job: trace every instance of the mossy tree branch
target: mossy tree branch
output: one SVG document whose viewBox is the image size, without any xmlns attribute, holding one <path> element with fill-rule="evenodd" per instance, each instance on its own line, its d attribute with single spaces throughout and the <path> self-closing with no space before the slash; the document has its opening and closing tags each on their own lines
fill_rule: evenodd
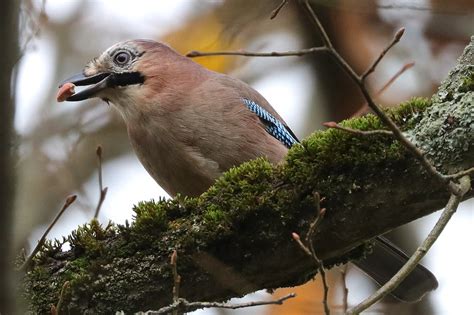
<svg viewBox="0 0 474 315">
<path fill-rule="evenodd" d="M 291 237 L 292 232 L 305 233 L 315 214 L 313 195 L 317 191 L 324 199 L 322 206 L 328 210 L 312 240 L 318 256 L 327 267 L 364 255 L 368 240 L 391 229 L 438 210 L 445 205 L 449 195 L 444 186 L 432 177 L 391 135 L 379 134 L 363 136 L 334 129 L 317 132 L 291 149 L 284 165 L 273 166 L 262 158 L 229 170 L 208 191 L 198 198 L 178 197 L 172 200 L 143 202 L 135 207 L 136 217 L 133 224 L 100 226 L 96 220 L 78 229 L 67 238 L 72 250 L 61 251 L 61 242 L 49 243 L 34 261 L 35 265 L 24 277 L 22 290 L 31 309 L 38 312 L 46 312 L 58 299 L 64 281 L 71 282 L 61 305 L 71 313 L 112 313 L 118 310 L 128 312 L 159 308 L 171 303 L 173 280 L 168 258 L 175 248 L 179 253 L 180 261 L 178 268 L 181 277 L 180 296 L 190 301 L 219 301 L 253 292 L 259 289 L 298 285 L 305 282 L 315 273 L 313 261 L 305 255 Z M 474 39 L 432 100 L 414 99 L 387 113 L 399 125 L 408 137 L 422 149 L 436 166 L 445 173 L 452 173 L 474 165 Z M 385 125 L 372 115 L 342 122 L 343 126 L 354 129 L 367 130 L 383 129 Z"/>
</svg>

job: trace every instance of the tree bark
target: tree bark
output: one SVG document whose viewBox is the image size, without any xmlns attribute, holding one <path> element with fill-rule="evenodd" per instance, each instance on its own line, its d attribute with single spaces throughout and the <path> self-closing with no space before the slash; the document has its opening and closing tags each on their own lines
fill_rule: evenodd
<svg viewBox="0 0 474 315">
<path fill-rule="evenodd" d="M 314 192 L 318 192 L 324 199 L 321 206 L 328 210 L 313 240 L 317 254 L 327 267 L 361 257 L 370 246 L 369 239 L 442 208 L 450 197 L 445 188 L 420 166 L 416 160 L 396 141 L 388 135 L 359 136 L 339 130 L 331 129 L 323 132 L 317 132 L 291 149 L 284 164 L 275 166 L 262 159 L 249 162 L 227 172 L 204 194 L 197 198 L 178 197 L 172 200 L 144 202 L 135 207 L 136 219 L 131 225 L 102 227 L 95 221 L 78 229 L 67 238 L 72 250 L 61 251 L 61 242 L 47 244 L 35 261 L 33 268 L 24 276 L 23 291 L 31 310 L 45 313 L 51 303 L 56 304 L 65 281 L 71 281 L 63 296 L 62 310 L 72 314 L 93 313 L 133 312 L 159 308 L 171 303 L 173 281 L 168 259 L 173 249 L 178 251 L 178 270 L 182 277 L 180 296 L 191 301 L 221 301 L 265 288 L 270 289 L 304 283 L 315 274 L 314 264 L 291 239 L 291 232 L 298 232 L 303 238 L 315 214 Z M 431 100 L 413 99 L 388 113 L 414 143 L 418 145 L 438 168 L 447 174 L 474 166 L 474 114 L 474 37 L 456 66 Z M 370 130 L 384 128 L 383 124 L 373 115 L 345 121 L 344 125 L 355 129 Z M 472 198 L 472 190 L 465 197 Z"/>
<path fill-rule="evenodd" d="M 18 1 L 10 0 L 2 2 L 2 9 L 0 15 L 0 42 L 4 43 L 2 51 L 2 62 L 0 62 L 0 115 L 1 119 L 0 128 L 0 177 L 2 182 L 0 185 L 0 220 L 1 224 L 0 235 L 0 313 L 5 314 L 11 314 L 13 309 L 12 270 L 12 258 L 11 254 L 12 248 L 12 227 L 14 191 L 13 186 L 12 141 L 13 129 L 14 107 L 14 91 L 12 81 L 12 77 L 14 66 L 19 57 L 18 46 Z"/>
</svg>

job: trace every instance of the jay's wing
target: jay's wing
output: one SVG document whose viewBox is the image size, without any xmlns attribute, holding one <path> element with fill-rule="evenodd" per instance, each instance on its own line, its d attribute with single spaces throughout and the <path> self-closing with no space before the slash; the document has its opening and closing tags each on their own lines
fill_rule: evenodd
<svg viewBox="0 0 474 315">
<path fill-rule="evenodd" d="M 260 119 L 267 133 L 282 143 L 286 148 L 290 148 L 294 144 L 299 142 L 298 138 L 281 117 L 273 108 L 264 97 L 245 83 L 237 79 L 224 75 L 216 73 L 213 73 L 214 83 L 219 87 L 226 91 L 228 96 L 233 95 L 230 103 L 240 106 L 242 103 L 253 113 Z"/>
<path fill-rule="evenodd" d="M 271 135 L 278 140 L 288 148 L 290 148 L 294 144 L 300 142 L 296 136 L 290 128 L 281 120 L 272 114 L 263 107 L 251 100 L 244 98 L 243 101 L 246 107 L 251 111 L 257 115 L 265 126 L 266 131 Z"/>
</svg>

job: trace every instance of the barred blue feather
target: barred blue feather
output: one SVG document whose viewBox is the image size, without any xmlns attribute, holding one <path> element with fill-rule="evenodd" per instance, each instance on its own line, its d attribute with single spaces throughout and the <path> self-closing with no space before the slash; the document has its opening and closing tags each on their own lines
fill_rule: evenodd
<svg viewBox="0 0 474 315">
<path fill-rule="evenodd" d="M 281 142 L 287 147 L 289 148 L 294 144 L 299 142 L 297 138 L 291 130 L 266 110 L 259 105 L 253 101 L 248 99 L 242 99 L 247 108 L 258 116 L 265 125 L 268 133 Z"/>
</svg>

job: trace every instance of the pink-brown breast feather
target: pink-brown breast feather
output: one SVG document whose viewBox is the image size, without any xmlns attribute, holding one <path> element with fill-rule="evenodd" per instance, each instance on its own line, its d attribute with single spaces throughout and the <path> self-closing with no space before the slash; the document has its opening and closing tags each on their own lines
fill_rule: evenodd
<svg viewBox="0 0 474 315">
<path fill-rule="evenodd" d="M 143 119 L 139 122 L 127 124 L 129 136 L 133 147 L 138 157 L 146 169 L 155 180 L 172 196 L 180 193 L 190 196 L 195 196 L 200 194 L 206 190 L 222 172 L 213 160 L 205 157 L 201 154 L 198 146 L 190 146 L 184 143 L 180 139 L 184 134 L 191 132 L 180 120 L 178 111 L 164 117 L 160 116 L 147 117 L 150 119 Z"/>
<path fill-rule="evenodd" d="M 244 105 L 242 98 L 248 98 L 260 103 L 277 117 L 279 117 L 264 98 L 257 92 L 244 83 L 240 81 L 227 76 L 211 72 L 209 79 L 204 81 L 188 95 L 187 103 L 189 107 L 187 111 L 190 118 L 189 124 L 194 132 L 192 139 L 186 139 L 189 143 L 198 142 L 203 154 L 211 156 L 219 163 L 220 167 L 224 170 L 256 157 L 264 156 L 274 163 L 281 161 L 287 152 L 286 147 L 268 133 L 259 118 Z"/>
</svg>

